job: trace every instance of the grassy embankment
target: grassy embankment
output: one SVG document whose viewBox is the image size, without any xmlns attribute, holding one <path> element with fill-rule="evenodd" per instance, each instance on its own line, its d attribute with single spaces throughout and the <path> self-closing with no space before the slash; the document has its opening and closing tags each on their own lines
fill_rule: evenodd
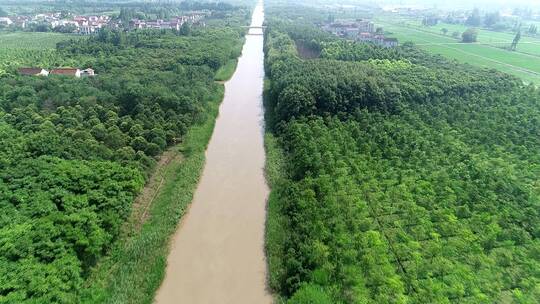
<svg viewBox="0 0 540 304">
<path fill-rule="evenodd" d="M 126 234 L 113 249 L 111 253 L 100 265 L 88 282 L 88 287 L 82 297 L 82 303 L 152 303 L 156 291 L 164 278 L 170 238 L 176 230 L 178 222 L 185 213 L 191 201 L 205 162 L 205 151 L 213 130 L 218 111 L 219 105 L 223 97 L 224 88 L 221 86 L 220 94 L 210 105 L 206 121 L 202 124 L 192 127 L 182 143 L 172 148 L 168 153 L 173 153 L 174 157 L 170 157 L 170 161 L 158 170 L 162 181 L 157 188 L 157 192 L 143 212 L 135 210 L 143 223 L 128 222 Z"/>
<path fill-rule="evenodd" d="M 230 59 L 224 66 L 220 67 L 216 73 L 214 80 L 219 81 L 226 81 L 230 79 L 233 75 L 236 69 L 238 61 L 238 59 Z"/>
<path fill-rule="evenodd" d="M 225 82 L 231 79 L 234 74 L 236 70 L 239 58 L 233 58 L 235 59 L 230 59 L 226 64 L 222 66 L 216 71 L 216 76 L 215 74 L 214 80 L 218 82 Z M 240 42 L 235 51 L 235 53 L 239 53 L 241 57 L 243 47 L 245 43 L 245 37 L 243 37 Z"/>
</svg>

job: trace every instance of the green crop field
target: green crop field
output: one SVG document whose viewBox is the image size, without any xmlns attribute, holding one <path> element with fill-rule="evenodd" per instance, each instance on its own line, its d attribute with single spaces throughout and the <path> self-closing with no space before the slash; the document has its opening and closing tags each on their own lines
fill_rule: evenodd
<svg viewBox="0 0 540 304">
<path fill-rule="evenodd" d="M 0 32 L 0 49 L 22 49 L 31 50 L 54 49 L 58 42 L 71 39 L 81 39 L 82 36 L 56 33 L 27 32 L 26 32 Z"/>
<path fill-rule="evenodd" d="M 75 39 L 81 39 L 81 36 L 53 33 L 21 32 L 8 33 L 4 32 L 0 32 L 0 75 L 4 74 L 10 71 L 14 71 L 16 68 L 24 66 L 37 66 L 47 68 L 61 66 L 74 65 L 75 63 L 62 57 L 57 54 L 55 48 L 57 43 L 64 40 Z"/>
<path fill-rule="evenodd" d="M 377 24 L 383 26 L 389 36 L 396 37 L 402 42 L 412 41 L 423 49 L 466 63 L 478 66 L 497 69 L 522 78 L 525 82 L 540 83 L 540 40 L 532 37 L 523 37 L 516 52 L 507 51 L 504 47 L 510 45 L 513 38 L 511 33 L 496 32 L 485 30 L 479 30 L 478 43 L 472 44 L 461 43 L 458 39 L 451 37 L 450 33 L 456 31 L 461 33 L 466 30 L 466 26 L 458 25 L 442 24 L 431 27 L 423 27 L 410 20 L 400 20 L 384 18 L 377 18 Z M 442 35 L 441 28 L 446 28 L 450 31 L 448 35 Z"/>
<path fill-rule="evenodd" d="M 500 48 L 509 47 L 516 34 L 509 32 L 499 32 L 483 29 L 479 29 L 478 40 L 478 44 L 485 44 Z M 439 35 L 443 35 L 441 30 L 444 28 L 448 29 L 447 37 L 451 38 L 451 33 L 456 32 L 463 33 L 468 27 L 464 25 L 441 23 L 435 26 L 426 27 L 421 25 L 421 21 L 411 20 L 403 20 L 399 23 L 409 27 L 432 33 Z M 516 51 L 522 53 L 540 56 L 540 39 L 533 37 L 523 35 L 518 46 Z"/>
</svg>

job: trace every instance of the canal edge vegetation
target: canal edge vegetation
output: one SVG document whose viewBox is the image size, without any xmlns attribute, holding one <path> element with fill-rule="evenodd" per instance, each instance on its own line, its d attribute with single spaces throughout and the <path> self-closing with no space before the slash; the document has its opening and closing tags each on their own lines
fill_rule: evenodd
<svg viewBox="0 0 540 304">
<path fill-rule="evenodd" d="M 216 73 L 214 80 L 220 82 L 224 82 L 230 80 L 234 74 L 235 71 L 238 63 L 238 59 L 230 59 L 224 66 L 220 67 Z"/>
<path fill-rule="evenodd" d="M 215 123 L 224 94 L 224 86 L 221 84 L 219 97 L 209 103 L 207 119 L 202 124 L 194 125 L 187 133 L 184 142 L 172 148 L 182 156 L 175 158 L 162 169 L 164 183 L 159 189 L 157 194 L 148 210 L 149 217 L 137 233 L 130 231 L 112 250 L 109 256 L 103 260 L 99 268 L 89 281 L 89 285 L 81 294 L 81 303 L 152 303 L 156 292 L 165 276 L 166 263 L 169 250 L 170 239 L 174 234 L 183 216 L 188 209 L 199 181 L 205 162 L 205 152 L 214 129 Z"/>
<path fill-rule="evenodd" d="M 286 191 L 287 176 L 285 152 L 282 148 L 278 136 L 273 133 L 270 122 L 275 118 L 267 103 L 269 101 L 268 92 L 271 80 L 266 77 L 264 85 L 263 98 L 265 113 L 265 119 L 266 125 L 264 143 L 266 155 L 265 174 L 266 180 L 270 191 L 267 202 L 267 216 L 265 226 L 265 250 L 267 265 L 267 286 L 273 297 L 275 304 L 302 304 L 309 303 L 320 304 L 331 303 L 322 289 L 318 286 L 306 283 L 300 291 L 288 300 L 281 295 L 278 291 L 280 288 L 280 282 L 286 274 L 285 242 L 290 224 L 281 207 L 284 192 Z M 310 302 L 314 299 L 318 299 L 318 302 Z"/>
<path fill-rule="evenodd" d="M 242 54 L 243 48 L 246 40 L 245 36 L 240 38 L 240 42 L 237 47 L 238 48 L 234 51 L 239 54 L 241 55 L 238 57 L 229 59 L 226 63 L 219 68 L 216 72 L 214 79 L 217 82 L 224 83 L 232 78 L 237 68 L 239 57 L 243 55 Z"/>
<path fill-rule="evenodd" d="M 279 280 L 283 275 L 284 268 L 283 263 L 284 259 L 282 255 L 284 240 L 286 239 L 287 225 L 287 219 L 280 211 L 280 203 L 279 198 L 280 184 L 284 182 L 286 173 L 284 152 L 281 148 L 277 137 L 272 130 L 273 112 L 269 110 L 267 102 L 269 101 L 268 91 L 270 87 L 270 78 L 264 78 L 263 98 L 264 118 L 265 124 L 264 143 L 266 158 L 264 171 L 267 184 L 270 191 L 267 199 L 266 208 L 267 209 L 265 227 L 265 242 L 264 246 L 267 266 L 267 286 L 273 297 L 275 304 L 282 304 L 286 303 L 286 299 L 282 298 L 280 294 L 275 292 L 278 288 L 279 284 Z"/>
<path fill-rule="evenodd" d="M 283 163 L 284 159 L 282 151 L 278 144 L 277 139 L 270 131 L 265 131 L 265 138 L 266 161 L 265 172 L 266 178 L 270 191 L 267 202 L 267 216 L 265 226 L 265 251 L 267 263 L 267 284 L 269 289 L 272 293 L 276 303 L 286 303 L 278 294 L 273 292 L 279 283 L 279 279 L 283 270 L 283 258 L 279 255 L 283 251 L 283 247 L 286 230 L 283 228 L 286 224 L 286 218 L 279 212 L 279 197 L 277 193 L 279 188 L 279 184 L 283 177 Z"/>
</svg>

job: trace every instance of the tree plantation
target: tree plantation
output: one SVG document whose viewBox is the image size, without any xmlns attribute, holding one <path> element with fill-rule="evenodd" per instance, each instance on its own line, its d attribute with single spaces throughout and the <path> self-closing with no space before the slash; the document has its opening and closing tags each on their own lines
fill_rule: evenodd
<svg viewBox="0 0 540 304">
<path fill-rule="evenodd" d="M 15 65 L 7 65 L 5 73 L 0 76 L 0 218 L 0 303 L 79 303 L 80 292 L 91 284 L 85 282 L 101 259 L 119 238 L 123 224 L 130 214 L 132 202 L 143 186 L 159 155 L 169 146 L 182 142 L 189 129 L 206 121 L 211 103 L 215 104 L 223 95 L 223 86 L 214 82 L 215 73 L 221 67 L 239 56 L 243 32 L 237 26 L 222 26 L 227 20 L 214 20 L 215 26 L 193 28 L 187 33 L 168 31 L 142 31 L 124 32 L 104 30 L 90 38 L 59 42 L 52 57 L 83 67 L 92 67 L 98 75 L 94 77 L 78 78 L 53 75 L 42 77 L 17 75 Z M 245 11 L 231 12 L 231 25 L 245 22 Z M 41 60 L 33 65 L 48 64 Z M 33 63 L 25 57 L 24 64 Z"/>
<path fill-rule="evenodd" d="M 267 9 L 266 56 L 267 88 L 265 98 L 269 128 L 267 138 L 271 191 L 267 229 L 267 249 L 271 288 L 287 303 L 537 303 L 540 299 L 540 125 L 540 92 L 534 86 L 526 86 L 517 78 L 494 70 L 480 69 L 428 54 L 410 44 L 391 49 L 344 41 L 318 30 L 308 18 L 295 16 L 300 10 L 275 6 Z M 297 45 L 307 46 L 320 55 L 315 59 L 304 59 L 297 51 Z"/>
</svg>

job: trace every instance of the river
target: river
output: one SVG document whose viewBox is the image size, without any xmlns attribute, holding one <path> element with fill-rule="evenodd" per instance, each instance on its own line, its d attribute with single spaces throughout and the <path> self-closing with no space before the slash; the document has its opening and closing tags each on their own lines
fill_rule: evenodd
<svg viewBox="0 0 540 304">
<path fill-rule="evenodd" d="M 225 94 L 215 128 L 206 153 L 206 164 L 192 203 L 188 213 L 184 216 L 172 241 L 165 278 L 156 296 L 155 302 L 160 304 L 175 303 L 186 304 L 209 303 L 272 303 L 272 298 L 266 288 L 266 264 L 264 250 L 264 232 L 266 213 L 266 202 L 269 191 L 264 176 L 265 154 L 263 143 L 264 128 L 262 98 L 264 73 L 263 62 L 263 41 L 262 30 L 253 28 L 248 35 L 234 75 L 225 85 Z M 252 26 L 262 26 L 264 18 L 262 0 L 253 12 Z"/>
</svg>

